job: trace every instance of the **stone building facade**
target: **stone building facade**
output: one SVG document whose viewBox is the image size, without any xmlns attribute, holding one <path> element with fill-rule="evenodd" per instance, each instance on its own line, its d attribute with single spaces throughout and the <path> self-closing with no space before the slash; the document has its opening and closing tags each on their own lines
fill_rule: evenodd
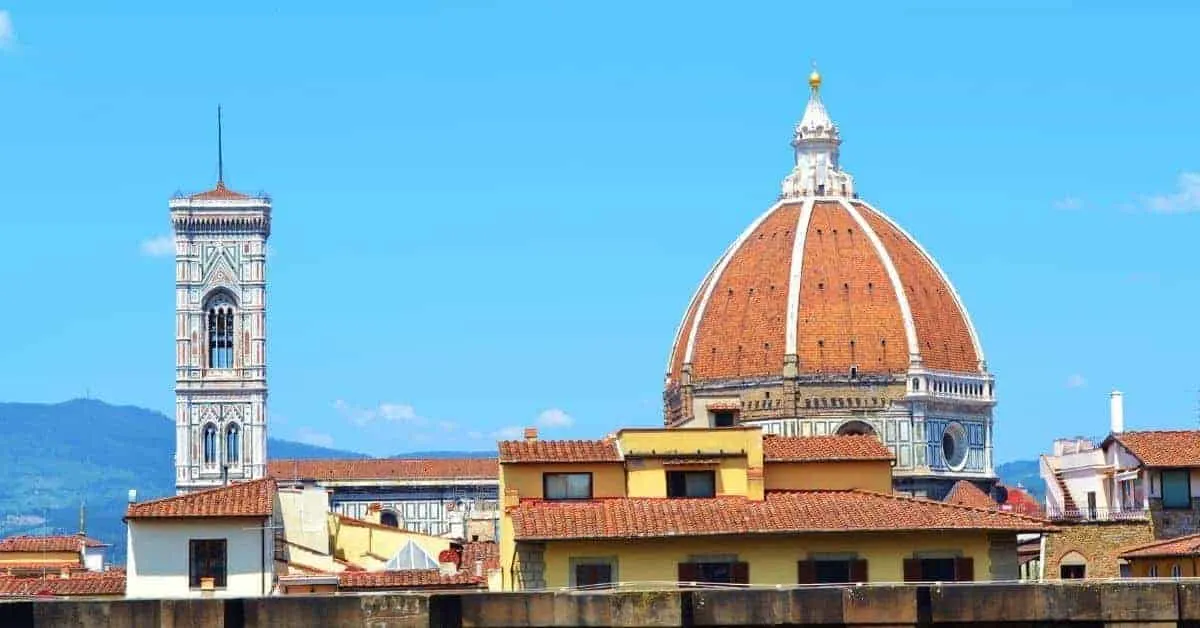
<svg viewBox="0 0 1200 628">
<path fill-rule="evenodd" d="M 941 500 L 957 480 L 967 479 L 988 490 L 995 482 L 992 455 L 992 414 L 995 403 L 995 380 L 986 367 L 982 345 L 959 295 L 935 260 L 891 218 L 859 197 L 852 177 L 840 166 L 840 134 L 820 98 L 821 77 L 815 73 L 810 78 L 812 94 L 802 118 L 793 131 L 794 167 L 784 180 L 778 201 L 752 222 L 708 271 L 686 309 L 671 350 L 664 389 L 664 422 L 671 428 L 759 425 L 769 432 L 787 436 L 870 433 L 878 436 L 894 452 L 896 491 Z"/>
<path fill-rule="evenodd" d="M 232 481 L 265 478 L 267 453 L 266 309 L 266 249 L 271 220 L 271 200 L 264 196 L 251 196 L 228 189 L 221 178 L 214 189 L 198 194 L 173 198 L 169 204 L 176 249 L 176 486 L 179 493 L 214 487 Z"/>
</svg>

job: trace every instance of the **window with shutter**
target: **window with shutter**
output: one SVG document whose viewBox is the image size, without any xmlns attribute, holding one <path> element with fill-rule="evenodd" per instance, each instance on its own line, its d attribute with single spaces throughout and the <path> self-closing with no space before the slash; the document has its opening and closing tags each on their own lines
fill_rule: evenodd
<svg viewBox="0 0 1200 628">
<path fill-rule="evenodd" d="M 1177 508 L 1186 509 L 1191 507 L 1190 469 L 1179 469 L 1177 470 L 1165 470 L 1161 472 L 1162 502 L 1163 508 Z"/>
<path fill-rule="evenodd" d="M 851 581 L 851 565 L 852 561 L 849 559 L 815 559 L 815 574 L 817 583 L 831 584 L 840 583 L 847 583 Z"/>
<path fill-rule="evenodd" d="M 740 584 L 749 584 L 749 565 L 745 562 L 732 563 L 731 576 L 731 583 Z"/>
<path fill-rule="evenodd" d="M 866 559 L 852 560 L 850 566 L 850 581 L 856 583 L 862 583 L 869 582 L 868 573 L 868 563 Z"/>
<path fill-rule="evenodd" d="M 682 583 L 698 582 L 700 580 L 700 576 L 698 566 L 696 563 L 683 562 L 678 564 L 678 581 Z"/>
<path fill-rule="evenodd" d="M 960 557 L 955 559 L 954 580 L 959 581 L 974 581 L 973 559 L 969 557 Z"/>
<path fill-rule="evenodd" d="M 817 582 L 816 578 L 815 565 L 814 561 L 802 560 L 798 562 L 798 584 L 812 584 Z"/>
<path fill-rule="evenodd" d="M 920 582 L 922 574 L 920 560 L 915 558 L 907 558 L 903 560 L 903 566 L 904 582 Z"/>
</svg>

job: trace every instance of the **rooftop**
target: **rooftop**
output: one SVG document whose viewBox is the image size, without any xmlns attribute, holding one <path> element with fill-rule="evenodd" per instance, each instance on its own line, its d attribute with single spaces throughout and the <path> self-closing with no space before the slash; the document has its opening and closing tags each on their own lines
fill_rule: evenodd
<svg viewBox="0 0 1200 628">
<path fill-rule="evenodd" d="M 1112 434 L 1105 442 L 1118 441 L 1147 467 L 1200 467 L 1200 430 L 1157 430 L 1155 431 L 1130 431 Z"/>
<path fill-rule="evenodd" d="M 966 480 L 958 480 L 944 500 L 948 504 L 960 506 L 967 506 L 977 508 L 994 508 L 998 506 L 997 502 L 981 489 L 971 482 Z"/>
<path fill-rule="evenodd" d="M 265 517 L 273 514 L 276 485 L 274 478 L 265 478 L 206 490 L 129 505 L 126 512 L 126 519 L 159 518 L 224 517 Z"/>
<path fill-rule="evenodd" d="M 817 532 L 890 532 L 908 530 L 1004 530 L 1018 532 L 1037 532 L 1051 529 L 1047 521 L 1016 514 L 860 490 L 816 490 L 812 491 L 769 492 L 762 502 L 739 497 L 724 497 L 697 499 L 659 498 L 619 498 L 573 502 L 523 501 L 510 510 L 516 540 L 537 540 L 611 538 L 645 538 Z"/>
<path fill-rule="evenodd" d="M 268 462 L 267 475 L 279 480 L 290 479 L 300 479 L 322 481 L 380 480 L 482 479 L 496 480 L 499 474 L 496 458 L 428 459 L 390 459 L 356 459 L 272 460 Z"/>
<path fill-rule="evenodd" d="M 1200 555 L 1200 533 L 1170 539 L 1160 540 L 1150 543 L 1127 548 L 1120 554 L 1120 558 L 1140 558 L 1159 557 L 1192 556 Z"/>
<path fill-rule="evenodd" d="M 486 588 L 485 579 L 459 571 L 453 574 L 444 574 L 436 569 L 422 570 L 378 571 L 374 572 L 360 571 L 344 571 L 338 574 L 339 589 L 348 590 L 379 589 L 401 589 Z"/>
<path fill-rule="evenodd" d="M 58 535 L 40 536 L 30 535 L 14 536 L 0 539 L 0 552 L 78 552 L 83 547 L 105 547 L 109 545 L 97 540 L 79 534 L 75 535 Z"/>
<path fill-rule="evenodd" d="M 608 439 L 600 440 L 545 440 L 528 439 L 517 441 L 501 441 L 499 445 L 500 459 L 501 463 L 598 462 L 622 462 L 622 457 L 615 440 Z"/>
<path fill-rule="evenodd" d="M 61 578 L 56 576 L 32 578 L 26 577 L 0 577 L 0 597 L 65 596 L 123 596 L 126 588 L 126 575 L 124 570 L 92 573 L 76 573 L 67 578 Z"/>
<path fill-rule="evenodd" d="M 877 437 L 865 435 L 841 436 L 785 437 L 765 434 L 763 439 L 764 457 L 767 462 L 862 460 L 893 460 L 894 456 Z"/>
</svg>

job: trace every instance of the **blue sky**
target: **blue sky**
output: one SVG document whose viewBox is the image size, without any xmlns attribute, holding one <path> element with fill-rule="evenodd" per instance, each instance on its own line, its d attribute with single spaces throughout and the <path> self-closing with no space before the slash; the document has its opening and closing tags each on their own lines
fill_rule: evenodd
<svg viewBox="0 0 1200 628">
<path fill-rule="evenodd" d="M 823 96 L 844 137 L 842 160 L 866 198 L 896 218 L 936 256 L 967 303 L 998 381 L 996 444 L 1000 461 L 1043 452 L 1055 436 L 1106 431 L 1108 390 L 1125 390 L 1129 428 L 1196 427 L 1200 385 L 1196 368 L 1200 205 L 1200 85 L 1194 69 L 1195 10 L 1169 7 L 946 8 L 857 4 L 656 2 L 356 3 L 353 9 L 296 1 L 283 13 L 216 0 L 185 10 L 152 1 L 103 10 L 94 2 L 0 1 L 0 259 L 8 292 L 0 314 L 0 400 L 55 401 L 85 395 L 169 411 L 173 404 L 172 265 L 152 244 L 169 230 L 166 201 L 177 190 L 204 190 L 215 181 L 214 108 L 226 108 L 226 179 L 235 189 L 269 191 L 276 200 L 269 272 L 270 406 L 273 435 L 377 454 L 436 448 L 488 449 L 494 434 L 542 420 L 547 437 L 593 437 L 621 426 L 659 424 L 664 363 L 678 318 L 705 270 L 739 231 L 771 203 L 790 164 L 789 130 L 804 108 L 810 59 L 817 60 L 826 79 Z"/>
</svg>

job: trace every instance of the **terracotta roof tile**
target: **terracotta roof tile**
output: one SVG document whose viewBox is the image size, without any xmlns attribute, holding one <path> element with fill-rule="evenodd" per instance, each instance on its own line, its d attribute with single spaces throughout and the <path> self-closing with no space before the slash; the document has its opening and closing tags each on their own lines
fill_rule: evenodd
<svg viewBox="0 0 1200 628">
<path fill-rule="evenodd" d="M 701 536 L 822 532 L 921 530 L 985 530 L 1040 531 L 1052 529 L 1044 520 L 991 510 L 952 505 L 933 501 L 858 490 L 770 492 L 762 502 L 738 497 L 687 499 L 625 498 L 577 502 L 525 501 L 510 509 L 516 540 L 534 540 L 613 538 L 658 538 L 678 536 Z"/>
<path fill-rule="evenodd" d="M 200 193 L 190 195 L 188 198 L 192 200 L 239 200 L 252 198 L 249 195 L 234 191 L 226 187 L 222 181 L 218 181 L 217 185 L 213 189 Z"/>
<path fill-rule="evenodd" d="M 85 573 L 73 574 L 68 578 L 51 577 L 39 578 L 0 577 L 0 597 L 69 596 L 87 597 L 94 596 L 124 596 L 127 575 L 122 571 L 110 572 Z"/>
<path fill-rule="evenodd" d="M 1120 558 L 1166 557 L 1175 556 L 1195 556 L 1200 555 L 1200 533 L 1163 540 L 1126 548 L 1120 554 Z"/>
<path fill-rule="evenodd" d="M 65 552 L 80 551 L 82 545 L 88 547 L 105 547 L 109 545 L 95 539 L 80 535 L 54 535 L 46 536 L 22 535 L 0 539 L 0 552 Z"/>
<path fill-rule="evenodd" d="M 146 518 L 217 517 L 263 517 L 273 515 L 276 490 L 275 480 L 270 477 L 192 493 L 129 505 L 126 512 L 126 519 Z"/>
<path fill-rule="evenodd" d="M 1200 430 L 1184 430 L 1170 431 L 1161 431 L 1133 431 L 1114 434 L 1108 438 L 1119 442 L 1147 467 L 1200 467 Z"/>
<path fill-rule="evenodd" d="M 788 437 L 772 435 L 763 435 L 764 459 L 768 462 L 822 461 L 843 460 L 891 460 L 895 458 L 884 444 L 876 437 L 867 435 L 839 436 Z"/>
<path fill-rule="evenodd" d="M 1044 512 L 1039 501 L 1026 491 L 1018 487 L 1005 487 L 1007 494 L 1005 500 L 1000 506 L 1000 510 L 1040 518 L 1044 516 Z"/>
<path fill-rule="evenodd" d="M 564 462 L 621 462 L 622 458 L 614 440 L 521 440 L 499 442 L 500 459 L 501 463 L 541 463 Z"/>
<path fill-rule="evenodd" d="M 958 480 L 944 500 L 945 503 L 961 506 L 968 506 L 978 508 L 997 508 L 999 504 L 972 482 L 965 480 Z"/>
<path fill-rule="evenodd" d="M 0 563 L 0 575 L 7 573 L 11 574 L 14 572 L 44 572 L 57 574 L 64 568 L 75 570 L 84 568 L 82 564 L 79 560 L 47 560 L 49 561 L 29 562 L 8 562 Z"/>
<path fill-rule="evenodd" d="M 377 571 L 373 572 L 359 571 L 344 571 L 339 574 L 339 589 L 348 590 L 381 589 L 440 589 L 485 588 L 484 579 L 460 571 L 451 575 L 442 574 L 438 569 L 424 570 Z"/>
<path fill-rule="evenodd" d="M 430 479 L 498 479 L 499 468 L 495 458 L 432 459 L 409 459 L 389 458 L 385 459 L 351 459 L 273 460 L 268 462 L 268 476 L 281 479 L 338 480 L 407 480 Z"/>
<path fill-rule="evenodd" d="M 474 569 L 474 565 L 477 560 L 482 560 L 484 563 L 484 569 L 490 569 L 499 568 L 499 552 L 498 543 L 491 541 L 481 541 L 479 542 L 469 542 L 463 544 L 462 561 L 462 568 L 469 572 Z"/>
</svg>

